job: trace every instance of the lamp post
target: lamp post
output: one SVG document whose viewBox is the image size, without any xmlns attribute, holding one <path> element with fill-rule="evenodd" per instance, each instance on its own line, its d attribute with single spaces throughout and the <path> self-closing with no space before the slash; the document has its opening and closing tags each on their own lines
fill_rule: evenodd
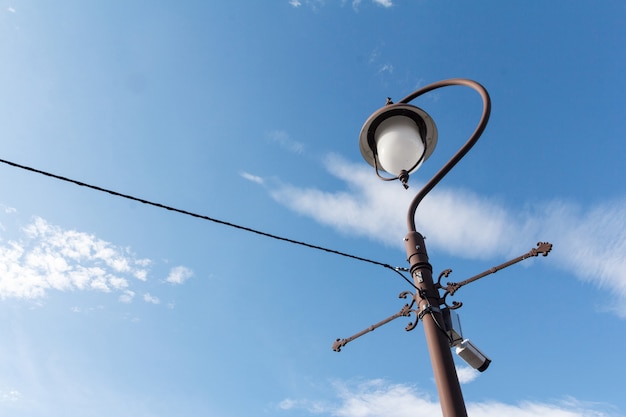
<svg viewBox="0 0 626 417">
<path fill-rule="evenodd" d="M 395 104 L 388 100 L 388 104 L 371 115 L 362 128 L 360 138 L 360 150 L 366 161 L 375 168 L 377 176 L 384 180 L 400 180 L 407 189 L 409 176 L 432 154 L 437 142 L 437 128 L 431 117 L 421 109 L 408 103 L 422 95 L 437 89 L 449 86 L 465 86 L 473 89 L 480 94 L 483 104 L 483 111 L 478 125 L 468 140 L 460 149 L 432 178 L 417 194 L 410 204 L 407 217 L 408 233 L 404 240 L 410 270 L 416 289 L 415 299 L 417 306 L 418 317 L 422 320 L 442 410 L 444 417 L 456 417 L 467 416 L 466 410 L 450 347 L 450 341 L 445 331 L 444 319 L 441 309 L 445 302 L 439 291 L 442 285 L 434 283 L 423 235 L 416 231 L 415 220 L 416 210 L 423 199 L 439 182 L 467 153 L 477 141 L 484 130 L 488 121 L 491 105 L 489 95 L 483 86 L 474 81 L 466 79 L 450 79 L 434 83 L 417 90 Z M 392 177 L 383 177 L 379 171 L 390 173 Z"/>
</svg>

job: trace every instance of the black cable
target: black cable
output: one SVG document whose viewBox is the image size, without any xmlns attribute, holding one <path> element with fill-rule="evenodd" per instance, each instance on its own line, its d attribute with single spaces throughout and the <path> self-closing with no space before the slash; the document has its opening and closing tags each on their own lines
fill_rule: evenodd
<svg viewBox="0 0 626 417">
<path fill-rule="evenodd" d="M 452 345 L 453 341 L 452 337 L 445 329 L 437 320 L 435 316 L 433 310 L 429 311 L 429 315 L 430 315 L 437 328 L 442 332 L 451 345 Z"/>
<path fill-rule="evenodd" d="M 388 264 L 357 256 L 331 249 L 275 235 L 207 216 L 184 210 L 165 205 L 118 192 L 72 179 L 40 170 L 5 160 L 0 159 L 0 162 L 11 166 L 29 171 L 98 191 L 137 202 L 182 214 L 209 221 L 226 226 L 253 233 L 266 237 L 334 254 L 360 261 L 384 267 L 397 273 L 406 281 L 414 287 L 416 286 L 399 271 L 403 268 L 394 267 Z"/>
<path fill-rule="evenodd" d="M 403 274 L 399 271 L 406 271 L 407 269 L 405 268 L 395 267 L 390 268 L 399 275 L 411 286 L 417 290 L 418 290 L 418 287 L 408 278 Z"/>
<path fill-rule="evenodd" d="M 421 298 L 427 302 L 427 304 L 418 314 L 418 319 L 423 321 L 424 316 L 429 315 L 432 319 L 439 331 L 441 331 L 452 346 L 453 341 L 452 336 L 446 331 L 445 326 L 442 326 L 438 321 L 434 314 L 435 308 L 430 304 L 430 300 L 427 296 L 426 291 L 422 289 L 418 289 L 417 295 Z"/>
</svg>

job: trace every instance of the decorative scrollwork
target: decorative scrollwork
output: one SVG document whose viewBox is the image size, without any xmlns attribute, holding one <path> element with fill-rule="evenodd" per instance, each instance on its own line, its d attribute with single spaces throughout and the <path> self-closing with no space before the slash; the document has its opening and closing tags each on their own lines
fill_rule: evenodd
<svg viewBox="0 0 626 417">
<path fill-rule="evenodd" d="M 405 328 L 405 331 L 410 331 L 414 329 L 415 329 L 419 322 L 419 321 L 416 317 L 416 320 L 414 321 L 409 322 Z M 412 310 L 413 313 L 416 313 L 414 312 L 416 311 Z"/>
<path fill-rule="evenodd" d="M 439 274 L 438 280 L 436 286 L 444 290 L 444 293 L 440 300 L 440 304 L 443 305 L 452 310 L 460 308 L 463 302 L 453 301 L 451 305 L 447 303 L 446 299 L 448 295 L 452 296 L 461 286 L 457 283 L 451 282 L 447 282 L 445 288 L 441 283 L 442 277 L 449 277 L 453 269 L 446 269 Z"/>
<path fill-rule="evenodd" d="M 405 304 L 405 306 L 401 309 L 400 313 L 404 316 L 410 316 L 413 312 L 417 317 L 417 312 L 413 308 L 416 301 L 415 295 L 409 291 L 405 291 L 399 294 L 399 298 L 405 299 L 410 295 L 412 300 L 410 304 Z M 405 331 L 410 331 L 414 329 L 420 321 L 417 318 L 416 320 L 409 322 L 405 328 Z"/>
<path fill-rule="evenodd" d="M 449 305 L 446 300 L 447 296 L 453 294 L 446 291 L 444 294 L 443 298 L 441 300 L 442 304 L 444 305 L 451 310 L 454 310 L 459 308 L 462 307 L 463 303 L 458 301 L 452 301 L 452 305 Z"/>
<path fill-rule="evenodd" d="M 450 274 L 452 271 L 452 269 L 446 269 L 439 274 L 437 282 L 435 286 L 437 287 L 435 288 L 442 288 L 441 281 L 442 278 L 445 277 L 447 278 Z"/>
<path fill-rule="evenodd" d="M 407 296 L 411 295 L 413 299 L 414 296 L 412 292 L 410 291 L 404 291 L 399 294 L 398 298 L 406 299 L 407 297 Z"/>
<path fill-rule="evenodd" d="M 547 242 L 538 242 L 537 244 L 537 248 L 532 249 L 531 252 L 532 256 L 537 256 L 540 254 L 544 255 L 542 256 L 547 256 L 551 250 L 553 245 L 551 243 Z"/>
<path fill-rule="evenodd" d="M 332 347 L 332 350 L 336 352 L 340 352 L 342 347 L 346 345 L 349 341 L 346 339 L 340 339 L 339 338 L 333 343 Z"/>
</svg>

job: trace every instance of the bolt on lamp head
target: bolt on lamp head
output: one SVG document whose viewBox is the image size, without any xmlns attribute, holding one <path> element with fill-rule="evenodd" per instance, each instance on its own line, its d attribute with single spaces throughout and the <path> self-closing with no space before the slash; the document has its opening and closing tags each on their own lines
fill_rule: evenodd
<svg viewBox="0 0 626 417">
<path fill-rule="evenodd" d="M 401 103 L 388 105 L 378 110 L 369 117 L 362 128 L 360 135 L 360 150 L 365 160 L 376 169 L 377 175 L 384 180 L 391 180 L 400 179 L 406 189 L 409 174 L 413 172 L 432 154 L 437 142 L 437 130 L 433 120 L 426 112 L 419 108 L 411 105 Z M 385 178 L 380 175 L 379 169 L 395 176 L 392 178 Z"/>
</svg>

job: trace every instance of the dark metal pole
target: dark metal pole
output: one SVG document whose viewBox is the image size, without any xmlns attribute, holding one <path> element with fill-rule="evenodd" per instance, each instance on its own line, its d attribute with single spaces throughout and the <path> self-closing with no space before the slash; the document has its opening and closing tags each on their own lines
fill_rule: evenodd
<svg viewBox="0 0 626 417">
<path fill-rule="evenodd" d="M 432 266 L 430 265 L 423 236 L 416 231 L 415 220 L 416 211 L 421 201 L 439 182 L 465 155 L 477 141 L 485 128 L 490 114 L 491 104 L 489 95 L 482 85 L 471 80 L 463 79 L 450 79 L 431 84 L 414 92 L 400 101 L 400 103 L 408 103 L 423 94 L 442 87 L 457 85 L 470 87 L 479 93 L 483 101 L 483 111 L 478 126 L 468 140 L 461 148 L 431 179 L 414 198 L 409 208 L 407 218 L 408 233 L 405 239 L 405 245 L 411 274 L 418 289 L 416 296 L 418 316 L 422 320 L 442 410 L 444 417 L 466 417 L 467 413 L 451 351 L 449 340 L 444 327 L 444 321 L 440 307 L 443 303 L 438 289 L 435 285 L 432 278 Z"/>
<path fill-rule="evenodd" d="M 418 316 L 422 319 L 427 343 L 442 410 L 444 417 L 466 417 L 467 414 L 463 397 L 452 355 L 448 337 L 444 328 L 444 320 L 440 309 L 441 301 L 438 290 L 435 286 L 432 277 L 432 267 L 429 262 L 424 239 L 418 232 L 412 231 L 405 237 L 405 243 L 411 274 L 418 291 L 416 296 Z"/>
</svg>

